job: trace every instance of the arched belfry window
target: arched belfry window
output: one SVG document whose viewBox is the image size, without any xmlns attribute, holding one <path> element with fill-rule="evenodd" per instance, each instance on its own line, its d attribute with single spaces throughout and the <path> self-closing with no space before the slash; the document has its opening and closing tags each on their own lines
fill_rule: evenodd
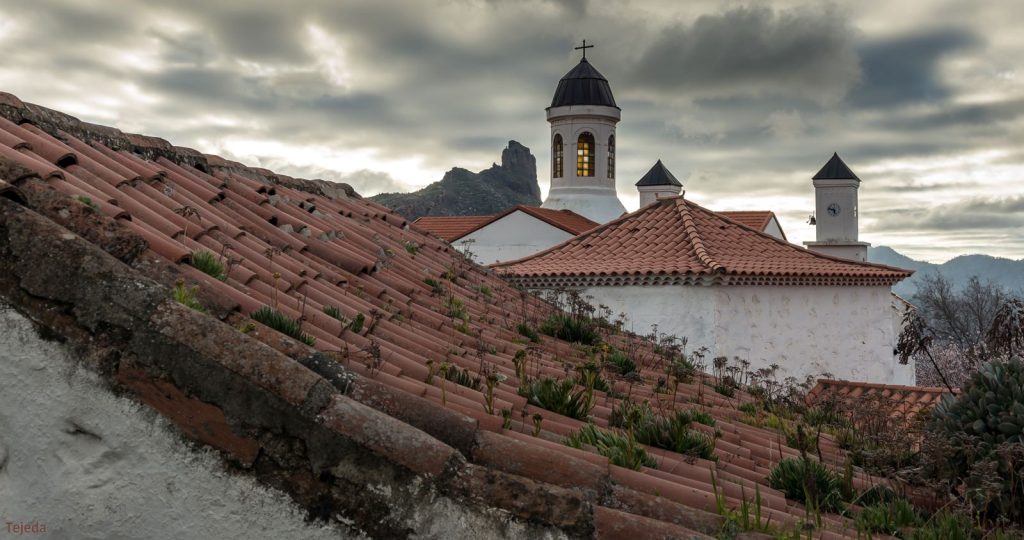
<svg viewBox="0 0 1024 540">
<path fill-rule="evenodd" d="M 594 160 L 595 138 L 590 132 L 584 132 L 579 136 L 577 144 L 577 177 L 593 177 L 595 173 Z"/>
<path fill-rule="evenodd" d="M 556 134 L 553 140 L 552 147 L 553 165 L 552 178 L 559 178 L 563 177 L 564 159 L 564 148 L 562 134 Z"/>
<path fill-rule="evenodd" d="M 615 178 L 615 136 L 610 134 L 608 142 L 608 158 L 607 177 L 613 179 Z"/>
</svg>

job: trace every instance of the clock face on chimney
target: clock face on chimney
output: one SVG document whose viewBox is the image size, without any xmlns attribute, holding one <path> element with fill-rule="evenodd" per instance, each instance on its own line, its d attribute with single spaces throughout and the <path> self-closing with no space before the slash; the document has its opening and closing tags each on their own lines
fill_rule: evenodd
<svg viewBox="0 0 1024 540">
<path fill-rule="evenodd" d="M 832 202 L 827 208 L 827 211 L 830 216 L 836 216 L 840 214 L 841 210 L 840 206 L 836 203 Z"/>
</svg>

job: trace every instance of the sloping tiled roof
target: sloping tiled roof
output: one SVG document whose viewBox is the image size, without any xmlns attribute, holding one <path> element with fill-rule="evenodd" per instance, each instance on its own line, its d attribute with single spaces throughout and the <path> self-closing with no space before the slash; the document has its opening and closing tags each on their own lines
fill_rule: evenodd
<svg viewBox="0 0 1024 540">
<path fill-rule="evenodd" d="M 681 197 L 664 199 L 547 250 L 526 258 L 493 266 L 500 272 L 522 281 L 569 278 L 613 283 L 624 278 L 637 278 L 665 283 L 812 284 L 891 284 L 911 275 L 910 271 L 874 264 L 854 262 L 819 254 L 782 241 L 705 209 Z"/>
<path fill-rule="evenodd" d="M 886 406 L 893 417 L 904 418 L 909 421 L 938 404 L 943 397 L 951 394 L 947 388 L 937 387 L 922 387 L 824 379 L 820 379 L 815 386 L 808 394 L 806 399 L 809 404 L 836 402 L 841 405 L 845 405 L 872 400 Z"/>
<path fill-rule="evenodd" d="M 413 225 L 425 231 L 433 234 L 449 242 L 451 242 L 482 224 L 491 220 L 493 216 L 426 216 L 415 219 Z"/>
<path fill-rule="evenodd" d="M 492 216 L 463 216 L 423 217 L 416 220 L 413 224 L 450 242 L 454 241 L 491 224 L 517 211 L 523 212 L 571 234 L 576 235 L 596 227 L 598 223 L 567 209 L 556 210 L 522 205 L 515 205 L 500 213 Z"/>
<path fill-rule="evenodd" d="M 718 211 L 717 214 L 721 215 L 755 230 L 763 232 L 774 216 L 773 211 Z"/>
<path fill-rule="evenodd" d="M 712 462 L 648 447 L 658 466 L 635 471 L 612 465 L 597 452 L 566 447 L 562 439 L 585 423 L 530 405 L 517 392 L 517 355 L 528 349 L 530 375 L 561 377 L 588 356 L 567 342 L 544 336 L 538 344 L 527 344 L 514 328 L 521 321 L 537 324 L 555 312 L 554 306 L 513 287 L 383 207 L 315 182 L 287 177 L 174 146 L 162 140 L 89 125 L 42 107 L 10 105 L 18 98 L 0 96 L 0 179 L 18 190 L 12 201 L 0 196 L 0 253 L 0 293 L 45 324 L 74 327 L 64 335 L 86 347 L 106 347 L 94 360 L 108 366 L 112 382 L 170 419 L 187 436 L 217 449 L 317 513 L 341 491 L 329 478 L 346 472 L 311 464 L 282 476 L 260 472 L 285 449 L 281 430 L 319 452 L 338 450 L 324 444 L 339 438 L 407 472 L 459 501 L 502 509 L 517 519 L 595 537 L 716 534 L 721 526 L 711 474 L 725 503 L 734 509 L 757 488 L 764 502 L 764 517 L 774 525 L 796 524 L 807 514 L 803 508 L 766 484 L 768 472 L 780 459 L 800 456 L 779 432 L 743 423 L 737 405 L 754 399 L 741 390 L 730 400 L 707 389 L 707 374 L 671 393 L 655 391 L 658 369 L 643 368 L 638 382 L 611 377 L 616 394 L 596 390 L 592 421 L 603 428 L 623 395 L 655 404 L 657 410 L 702 408 L 717 420 L 714 428 L 694 423 L 693 430 L 719 434 Z M 581 237 L 615 259 L 618 251 L 601 249 L 601 239 L 630 234 L 645 257 L 636 262 L 675 272 L 757 271 L 757 266 L 730 268 L 736 252 L 752 248 L 769 257 L 792 246 L 745 240 L 737 225 L 677 198 Z M 315 341 L 312 348 L 249 319 L 250 313 L 270 305 L 296 320 Z M 486 391 L 448 382 L 433 369 L 444 363 L 480 378 L 488 372 L 500 375 L 493 394 L 493 414 L 485 413 Z M 867 265 L 840 266 L 831 259 L 808 255 L 807 271 L 874 275 L 903 273 Z M 610 345 L 655 359 L 654 345 L 622 332 L 603 337 Z M 222 279 L 212 278 L 189 264 L 202 249 L 226 264 Z M 823 514 L 824 538 L 856 537 L 848 519 Z M 658 260 L 656 247 L 670 234 L 685 240 L 682 260 Z M 201 315 L 171 300 L 173 286 L 192 291 L 209 315 Z M 827 433 L 821 440 L 821 456 L 835 468 L 847 460 Z M 878 482 L 857 470 L 853 484 L 863 490 Z M 604 273 L 612 261 L 587 258 Z M 462 314 L 453 314 L 451 298 L 459 299 Z M 722 249 L 724 240 L 740 243 L 731 251 Z M 337 308 L 340 319 L 326 314 L 324 308 Z M 109 354 L 119 346 L 131 354 Z M 204 406 L 202 417 L 187 412 Z"/>
</svg>

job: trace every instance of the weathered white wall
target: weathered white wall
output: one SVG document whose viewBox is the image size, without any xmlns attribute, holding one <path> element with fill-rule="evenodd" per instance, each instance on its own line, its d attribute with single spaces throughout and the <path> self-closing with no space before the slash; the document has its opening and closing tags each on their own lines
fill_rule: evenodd
<svg viewBox="0 0 1024 540">
<path fill-rule="evenodd" d="M 455 241 L 454 245 L 461 251 L 468 250 L 479 264 L 487 265 L 502 261 L 509 261 L 528 256 L 570 239 L 573 235 L 521 211 L 516 211 Z"/>
<path fill-rule="evenodd" d="M 95 374 L 77 366 L 62 345 L 40 339 L 29 320 L 0 303 L 0 538 L 22 537 L 7 533 L 7 523 L 34 523 L 47 528 L 44 535 L 25 533 L 24 537 L 62 539 L 264 539 L 314 539 L 366 537 L 347 530 L 340 523 L 335 527 L 304 522 L 305 513 L 284 494 L 265 487 L 249 476 L 226 473 L 217 452 L 197 449 L 183 442 L 172 426 L 147 407 L 112 394 Z M 417 507 L 399 509 L 416 538 L 486 537 L 491 538 L 557 538 L 565 535 L 514 522 L 495 510 L 472 511 L 443 496 L 428 496 Z M 387 486 L 366 485 L 367 490 L 391 489 Z"/>
<path fill-rule="evenodd" d="M 591 287 L 582 294 L 592 296 L 594 305 L 605 304 L 615 313 L 625 312 L 631 317 L 626 326 L 639 333 L 647 333 L 657 323 L 659 332 L 688 338 L 688 351 L 703 346 L 709 347 L 710 355 L 749 360 L 753 369 L 778 364 L 785 375 L 801 377 L 826 373 L 840 379 L 897 384 L 913 384 L 913 372 L 909 367 L 899 365 L 892 353 L 895 342 L 891 295 L 888 287 L 702 286 L 631 286 L 627 287 Z"/>
<path fill-rule="evenodd" d="M 148 409 L 108 392 L 95 374 L 75 366 L 61 345 L 41 340 L 28 320 L 0 304 L 0 457 L 0 499 L 0 532 L 6 533 L 4 522 L 36 522 L 47 527 L 47 538 L 162 539 L 193 538 L 341 538 L 353 536 L 334 528 L 306 524 L 303 513 L 283 494 L 265 488 L 249 477 L 226 474 L 215 453 L 189 450 L 164 422 Z"/>
<path fill-rule="evenodd" d="M 621 216 L 626 210 L 617 195 L 615 179 L 608 176 L 608 138 L 614 134 L 621 114 L 618 108 L 590 105 L 557 107 L 547 109 L 547 118 L 551 125 L 550 142 L 554 141 L 556 133 L 563 137 L 563 177 L 553 178 L 554 151 L 552 152 L 549 172 L 552 176 L 548 195 L 542 204 L 542 208 L 559 209 L 568 209 L 599 223 L 605 223 Z M 578 138 L 585 131 L 594 135 L 596 147 L 594 153 L 595 176 L 590 177 L 577 177 L 577 144 Z M 617 144 L 617 157 L 621 163 L 620 145 Z"/>
<path fill-rule="evenodd" d="M 764 233 L 784 241 L 786 240 L 779 223 L 775 217 L 772 217 L 769 221 L 769 223 L 765 226 Z"/>
</svg>

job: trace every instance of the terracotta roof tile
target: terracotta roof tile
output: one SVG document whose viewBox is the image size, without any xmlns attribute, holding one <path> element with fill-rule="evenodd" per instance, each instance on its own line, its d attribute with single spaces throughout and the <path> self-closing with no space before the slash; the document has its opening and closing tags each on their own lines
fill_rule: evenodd
<svg viewBox="0 0 1024 540">
<path fill-rule="evenodd" d="M 891 284 L 911 275 L 911 271 L 881 265 L 849 261 L 810 251 L 749 228 L 680 197 L 664 199 L 542 252 L 520 260 L 494 265 L 497 270 L 518 280 L 573 278 L 593 279 L 634 278 L 656 279 L 668 282 L 726 282 L 747 284 L 780 283 L 807 284 L 825 282 L 843 284 Z"/>
<path fill-rule="evenodd" d="M 920 414 L 936 405 L 943 396 L 952 395 L 946 387 L 922 387 L 824 379 L 820 379 L 807 396 L 808 404 L 823 403 L 830 400 L 851 404 L 856 400 L 860 402 L 870 399 L 876 400 L 879 406 L 886 407 L 892 417 L 910 421 Z"/>
<path fill-rule="evenodd" d="M 680 531 L 667 523 L 679 510 L 657 511 L 649 505 L 659 499 L 702 511 L 683 525 L 703 528 L 714 522 L 715 496 L 710 480 L 714 471 L 725 501 L 733 508 L 757 484 L 775 523 L 797 522 L 805 512 L 765 484 L 768 469 L 782 458 L 800 455 L 775 431 L 743 424 L 737 405 L 754 399 L 740 390 L 732 400 L 710 392 L 702 384 L 680 384 L 676 394 L 654 392 L 657 370 L 644 369 L 639 385 L 613 379 L 616 394 L 595 391 L 594 424 L 607 427 L 610 413 L 628 391 L 635 401 L 649 400 L 661 409 L 702 407 L 717 419 L 716 461 L 696 460 L 652 447 L 659 468 L 634 471 L 608 465 L 606 457 L 562 444 L 563 436 L 585 423 L 531 406 L 544 417 L 537 437 L 531 420 L 519 417 L 527 402 L 517 392 L 515 355 L 526 347 L 514 328 L 523 318 L 535 324 L 553 313 L 553 307 L 534 296 L 515 289 L 490 272 L 466 260 L 444 242 L 418 231 L 435 223 L 474 227 L 497 217 L 421 218 L 409 229 L 404 219 L 379 206 L 357 198 L 330 198 L 294 189 L 305 181 L 292 179 L 292 187 L 256 180 L 262 173 L 227 160 L 186 151 L 149 161 L 132 152 L 130 143 L 118 150 L 62 132 L 48 134 L 52 147 L 41 155 L 25 145 L 22 130 L 46 141 L 34 128 L 7 125 L 0 127 L 0 170 L 14 171 L 0 180 L 0 195 L 19 194 L 30 173 L 9 161 L 37 172 L 39 188 L 92 197 L 106 215 L 149 242 L 147 256 L 179 270 L 188 283 L 232 309 L 234 325 L 265 304 L 302 320 L 303 331 L 317 338 L 312 348 L 330 355 L 348 370 L 362 376 L 358 385 L 378 384 L 430 406 L 417 411 L 390 410 L 389 417 L 414 424 L 442 442 L 420 439 L 430 458 L 422 463 L 396 438 L 380 438 L 380 425 L 401 426 L 346 400 L 335 398 L 325 419 L 331 427 L 414 469 L 436 472 L 449 463 L 453 448 L 473 448 L 464 431 L 487 430 L 501 435 L 481 435 L 477 458 L 502 470 L 561 486 L 580 483 L 593 489 L 599 482 L 574 479 L 579 472 L 553 470 L 582 460 L 611 476 L 632 502 L 609 500 L 614 512 L 601 511 L 600 530 L 612 535 L 650 528 Z M 679 198 L 665 200 L 601 227 L 573 213 L 517 206 L 505 213 L 520 210 L 580 236 L 538 256 L 502 267 L 523 275 L 566 275 L 759 276 L 826 277 L 888 281 L 909 275 L 905 271 L 823 257 L 773 239 Z M 431 369 L 445 361 L 478 377 L 483 367 L 507 377 L 495 387 L 495 408 L 516 411 L 507 430 L 499 416 L 483 412 L 484 392 L 446 381 Z M 560 377 L 585 357 L 570 344 L 545 336 L 535 347 L 530 373 Z M 187 265 L 194 250 L 206 249 L 226 263 L 226 279 L 218 280 Z M 251 335 L 279 351 L 310 351 L 261 325 Z M 444 304 L 449 294 L 460 299 L 469 315 L 468 333 L 462 332 Z M 821 442 L 824 460 L 833 467 L 846 463 L 843 453 L 826 434 Z M 621 349 L 653 350 L 652 346 L 627 335 L 610 335 L 607 341 Z M 453 436 L 430 410 L 445 410 L 447 416 L 469 423 Z M 72 149 L 79 161 L 63 170 L 53 160 L 65 160 L 64 147 Z M 425 278 L 444 283 L 445 294 L 437 294 Z M 397 407 L 398 400 L 386 399 L 373 408 Z M 339 309 L 341 321 L 324 313 L 327 307 Z M 421 246 L 414 254 L 405 249 L 408 241 Z M 357 332 L 351 322 L 359 316 L 364 320 Z M 858 471 L 854 482 L 869 481 Z"/>
<path fill-rule="evenodd" d="M 521 205 L 515 205 L 500 213 L 490 216 L 433 216 L 417 218 L 412 224 L 451 242 L 452 242 L 501 219 L 517 211 L 523 212 L 571 234 L 576 235 L 596 227 L 598 223 L 567 209 L 557 210 Z"/>
<path fill-rule="evenodd" d="M 488 222 L 492 216 L 427 216 L 416 219 L 413 223 L 414 226 L 433 234 L 449 242 L 456 240 L 471 230 L 477 228 L 480 224 Z"/>
</svg>

